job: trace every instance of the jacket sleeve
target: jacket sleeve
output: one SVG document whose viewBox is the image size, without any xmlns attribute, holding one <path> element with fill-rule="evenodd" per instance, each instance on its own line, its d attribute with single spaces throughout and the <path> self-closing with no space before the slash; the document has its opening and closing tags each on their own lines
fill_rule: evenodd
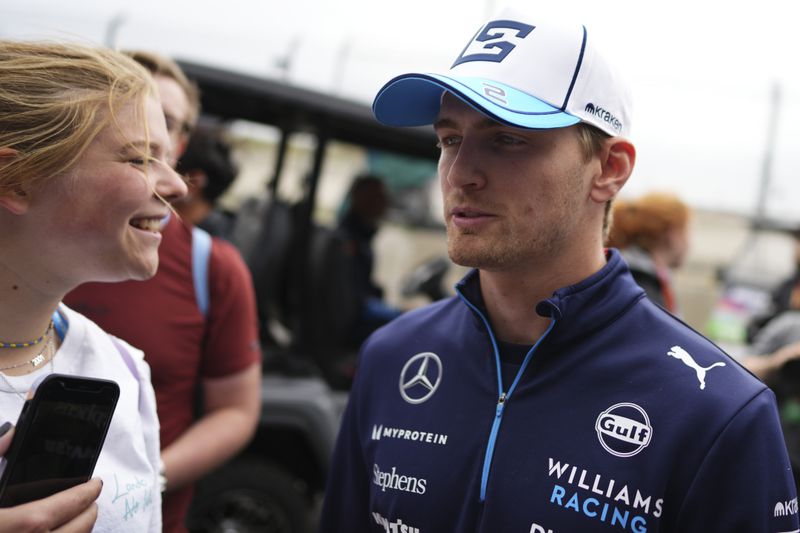
<svg viewBox="0 0 800 533">
<path fill-rule="evenodd" d="M 360 533 L 369 531 L 369 472 L 365 465 L 358 424 L 360 404 L 363 399 L 359 393 L 358 378 L 351 391 L 340 428 L 332 460 L 318 533 Z"/>
<path fill-rule="evenodd" d="M 774 395 L 769 389 L 764 389 L 739 411 L 721 432 L 699 469 L 679 511 L 676 531 L 691 533 L 736 532 L 761 533 L 798 532 L 798 513 L 796 487 L 781 428 Z"/>
</svg>

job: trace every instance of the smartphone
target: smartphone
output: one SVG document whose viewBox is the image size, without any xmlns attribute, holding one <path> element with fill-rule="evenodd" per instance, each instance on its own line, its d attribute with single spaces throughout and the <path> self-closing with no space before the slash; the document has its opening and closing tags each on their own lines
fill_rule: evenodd
<svg viewBox="0 0 800 533">
<path fill-rule="evenodd" d="M 57 374 L 51 374 L 42 381 L 32 398 L 25 402 L 17 423 L 14 437 L 5 458 L 5 467 L 0 478 L 0 507 L 8 507 L 43 498 L 89 480 L 103 445 L 119 396 L 119 387 L 114 381 Z"/>
</svg>

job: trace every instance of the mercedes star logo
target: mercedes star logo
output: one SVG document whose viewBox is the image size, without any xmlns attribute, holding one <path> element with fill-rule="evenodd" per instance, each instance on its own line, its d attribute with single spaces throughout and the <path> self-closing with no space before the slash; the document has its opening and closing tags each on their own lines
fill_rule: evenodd
<svg viewBox="0 0 800 533">
<path fill-rule="evenodd" d="M 404 366 L 401 372 L 399 386 L 401 395 L 406 402 L 413 404 L 419 404 L 424 402 L 432 396 L 440 384 L 442 376 L 442 363 L 438 356 L 431 352 L 425 352 L 412 356 Z"/>
</svg>

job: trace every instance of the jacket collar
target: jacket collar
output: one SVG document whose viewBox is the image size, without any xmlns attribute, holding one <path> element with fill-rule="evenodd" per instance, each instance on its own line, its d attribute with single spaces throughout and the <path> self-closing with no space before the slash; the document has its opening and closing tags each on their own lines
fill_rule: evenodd
<svg viewBox="0 0 800 533">
<path fill-rule="evenodd" d="M 556 319 L 556 325 L 549 337 L 551 341 L 564 341 L 576 337 L 584 337 L 613 321 L 631 306 L 644 296 L 644 291 L 636 284 L 618 250 L 611 248 L 607 250 L 607 262 L 600 270 L 576 284 L 564 287 L 555 291 L 552 296 L 537 303 L 535 311 L 542 316 Z M 456 285 L 456 289 L 485 315 L 486 309 L 481 295 L 478 271 L 473 269 Z"/>
</svg>

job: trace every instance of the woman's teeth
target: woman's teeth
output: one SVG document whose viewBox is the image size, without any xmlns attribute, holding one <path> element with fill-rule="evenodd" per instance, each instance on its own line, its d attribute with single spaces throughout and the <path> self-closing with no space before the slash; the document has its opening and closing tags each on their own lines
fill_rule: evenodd
<svg viewBox="0 0 800 533">
<path fill-rule="evenodd" d="M 154 232 L 158 232 L 161 230 L 163 219 L 157 218 L 144 218 L 138 219 L 131 220 L 130 225 L 142 230 Z"/>
</svg>

